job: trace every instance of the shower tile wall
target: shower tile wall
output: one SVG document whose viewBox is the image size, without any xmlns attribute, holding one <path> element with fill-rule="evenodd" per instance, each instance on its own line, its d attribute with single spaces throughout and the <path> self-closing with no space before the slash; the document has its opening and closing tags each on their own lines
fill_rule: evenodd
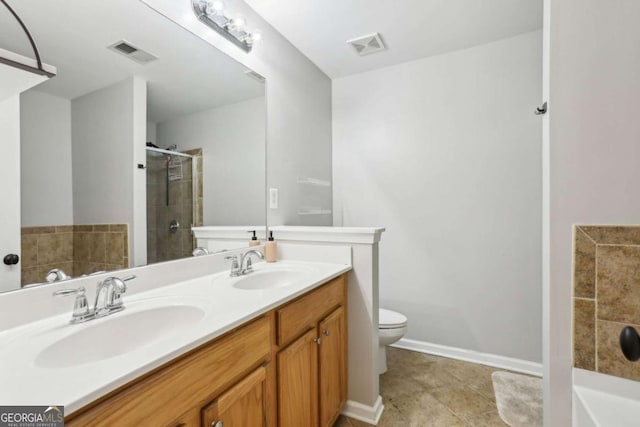
<svg viewBox="0 0 640 427">
<path fill-rule="evenodd" d="M 574 233 L 574 259 L 573 340 L 574 362 L 575 367 L 640 381 L 640 364 L 627 361 L 621 352 L 618 341 L 621 330 L 626 326 L 633 326 L 640 331 L 640 226 L 576 226 Z"/>
<path fill-rule="evenodd" d="M 198 224 L 198 214 L 194 222 L 194 195 L 192 177 L 192 161 L 188 159 L 182 159 L 182 179 L 170 180 L 168 184 L 169 198 L 167 206 L 167 181 L 166 156 L 147 155 L 147 257 L 148 263 L 159 262 L 191 256 L 194 245 L 194 240 L 191 233 L 191 224 Z M 171 232 L 169 228 L 170 222 L 175 219 L 180 225 L 180 229 L 176 232 Z M 199 217 L 201 222 L 201 205 L 202 193 L 201 186 L 195 185 L 200 192 L 196 194 L 196 201 L 200 200 L 199 209 Z M 202 175 L 201 166 L 195 173 Z"/>
<path fill-rule="evenodd" d="M 96 224 L 94 225 L 69 225 L 59 226 L 25 227 L 21 229 L 21 265 L 21 285 L 44 282 L 47 272 L 55 268 L 61 269 L 71 276 L 77 276 L 103 270 L 108 271 L 120 269 L 128 267 L 128 230 L 126 224 Z"/>
</svg>

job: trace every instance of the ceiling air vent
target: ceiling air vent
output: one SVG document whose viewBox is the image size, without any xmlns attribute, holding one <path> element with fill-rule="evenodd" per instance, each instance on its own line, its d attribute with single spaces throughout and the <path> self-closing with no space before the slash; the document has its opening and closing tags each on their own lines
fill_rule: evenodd
<svg viewBox="0 0 640 427">
<path fill-rule="evenodd" d="M 360 56 L 362 56 L 381 51 L 386 49 L 384 42 L 383 42 L 379 33 L 376 33 L 350 40 L 346 42 L 351 45 Z"/>
<path fill-rule="evenodd" d="M 150 62 L 154 61 L 158 59 L 157 57 L 141 49 L 134 46 L 130 43 L 126 41 L 122 40 L 107 47 L 108 48 L 132 60 L 141 64 L 146 64 Z"/>
</svg>

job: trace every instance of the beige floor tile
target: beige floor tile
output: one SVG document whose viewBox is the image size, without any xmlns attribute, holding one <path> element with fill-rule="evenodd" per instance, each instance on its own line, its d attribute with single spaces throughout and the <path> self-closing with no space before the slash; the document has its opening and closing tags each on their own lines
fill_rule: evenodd
<svg viewBox="0 0 640 427">
<path fill-rule="evenodd" d="M 495 368 L 404 350 L 390 348 L 387 353 L 388 371 L 380 377 L 380 391 L 386 408 L 377 427 L 483 427 L 488 426 L 505 427 L 497 413 L 491 375 Z M 370 425 L 357 420 L 341 417 L 334 427 L 370 427 Z"/>
<path fill-rule="evenodd" d="M 472 415 L 485 413 L 495 409 L 495 404 L 477 392 L 469 388 L 458 387 L 441 389 L 430 392 L 436 399 L 447 407 L 453 413 L 464 417 Z"/>
<path fill-rule="evenodd" d="M 504 423 L 499 416 L 497 410 L 483 414 L 470 416 L 465 419 L 465 420 L 470 427 L 507 427 L 507 424 Z"/>
<path fill-rule="evenodd" d="M 352 427 L 352 425 L 347 417 L 341 415 L 336 421 L 333 426 L 334 427 Z"/>
</svg>

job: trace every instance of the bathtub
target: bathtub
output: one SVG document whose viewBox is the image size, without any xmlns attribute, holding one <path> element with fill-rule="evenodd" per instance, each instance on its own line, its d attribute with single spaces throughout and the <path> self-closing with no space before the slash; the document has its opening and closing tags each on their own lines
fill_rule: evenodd
<svg viewBox="0 0 640 427">
<path fill-rule="evenodd" d="M 573 373 L 573 427 L 636 427 L 640 425 L 640 382 L 634 381 L 574 368 Z"/>
</svg>

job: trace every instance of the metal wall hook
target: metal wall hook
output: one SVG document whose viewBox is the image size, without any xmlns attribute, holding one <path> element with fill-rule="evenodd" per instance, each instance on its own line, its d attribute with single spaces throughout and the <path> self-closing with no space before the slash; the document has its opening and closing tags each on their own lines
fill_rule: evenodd
<svg viewBox="0 0 640 427">
<path fill-rule="evenodd" d="M 534 114 L 539 115 L 543 115 L 547 113 L 548 109 L 547 102 L 544 102 L 542 106 L 541 107 L 537 107 L 535 111 L 534 110 Z"/>
</svg>

